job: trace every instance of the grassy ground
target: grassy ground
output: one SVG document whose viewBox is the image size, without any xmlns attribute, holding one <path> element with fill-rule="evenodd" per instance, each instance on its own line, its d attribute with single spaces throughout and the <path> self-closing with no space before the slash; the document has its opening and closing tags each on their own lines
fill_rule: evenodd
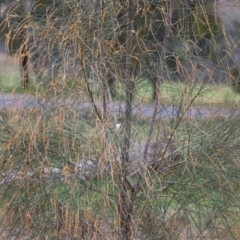
<svg viewBox="0 0 240 240">
<path fill-rule="evenodd" d="M 190 101 L 194 99 L 193 105 L 205 105 L 212 106 L 221 105 L 238 106 L 240 102 L 240 94 L 235 92 L 229 87 L 223 85 L 203 84 L 193 84 L 185 85 L 187 84 L 172 82 L 174 83 L 164 82 L 161 86 L 161 102 L 167 104 L 175 105 L 179 105 L 179 101 L 184 95 Z M 21 93 L 25 92 L 21 87 L 20 71 L 19 66 L 19 61 L 18 57 L 11 57 L 0 53 L 0 91 L 6 93 L 13 92 L 17 93 Z M 135 101 L 143 103 L 150 103 L 153 101 L 152 98 L 153 89 L 149 81 L 143 80 L 137 84 L 136 89 L 136 94 Z M 123 86 L 118 86 L 117 97 L 119 99 L 124 99 L 123 92 Z M 31 88 L 31 92 L 33 91 Z"/>
<path fill-rule="evenodd" d="M 240 94 L 236 92 L 229 87 L 225 85 L 199 84 L 185 85 L 187 84 L 172 82 L 173 83 L 165 82 L 161 84 L 161 98 L 164 103 L 175 105 L 178 105 L 180 100 L 185 96 L 190 101 L 194 99 L 193 105 L 206 105 L 210 106 L 225 105 L 225 106 L 229 104 L 230 106 L 235 105 L 239 105 L 240 101 Z M 142 81 L 137 87 L 137 96 L 138 94 L 137 100 L 145 102 L 151 102 L 152 92 L 152 87 L 148 81 Z"/>
<path fill-rule="evenodd" d="M 22 92 L 20 80 L 20 74 L 18 57 L 11 56 L 7 56 L 3 54 L 0 54 L 0 91 L 9 93 L 10 92 L 15 92 L 20 93 Z"/>
</svg>

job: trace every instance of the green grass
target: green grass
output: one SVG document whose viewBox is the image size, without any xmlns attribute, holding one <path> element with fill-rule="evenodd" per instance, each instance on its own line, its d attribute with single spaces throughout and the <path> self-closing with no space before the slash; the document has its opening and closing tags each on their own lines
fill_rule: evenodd
<svg viewBox="0 0 240 240">
<path fill-rule="evenodd" d="M 11 74 L 6 74 L 2 72 L 0 72 L 0 91 L 4 93 L 12 93 L 10 92 L 18 93 L 22 93 L 26 91 L 21 88 L 20 78 L 18 76 Z"/>
<path fill-rule="evenodd" d="M 204 104 L 205 105 L 214 106 L 224 104 L 228 104 L 232 106 L 232 104 L 239 105 L 240 101 L 240 94 L 236 92 L 230 87 L 220 85 L 202 84 L 187 84 L 178 82 L 165 82 L 161 84 L 161 88 L 160 93 L 161 101 L 166 104 L 178 105 L 181 99 L 184 97 L 186 102 L 190 103 L 193 99 L 195 100 L 191 103 L 195 105 L 200 105 Z M 137 88 L 137 98 L 136 96 L 137 101 L 147 103 L 152 102 L 152 98 L 153 88 L 149 81 L 145 80 L 138 83 Z"/>
<path fill-rule="evenodd" d="M 160 98 L 161 96 L 161 103 L 175 105 L 179 105 L 180 101 L 184 98 L 185 104 L 198 105 L 205 105 L 212 106 L 221 105 L 238 106 L 240 102 L 240 94 L 236 92 L 230 87 L 220 85 L 204 84 L 188 84 L 177 82 L 163 82 L 161 85 Z M 15 93 L 23 93 L 27 91 L 23 89 L 22 90 L 20 77 L 17 74 L 8 72 L 8 74 L 2 71 L 0 74 L 0 88 L 1 92 L 6 93 L 14 92 Z M 135 101 L 141 103 L 153 103 L 152 95 L 153 97 L 153 87 L 149 80 L 142 80 L 137 83 L 136 87 L 135 96 Z M 124 92 L 125 87 L 119 83 L 116 87 L 117 91 L 114 98 L 120 100 L 124 100 L 125 90 Z M 94 84 L 95 88 L 95 94 L 99 95 L 100 91 L 96 90 L 98 84 Z M 35 90 L 31 89 L 31 93 Z"/>
</svg>

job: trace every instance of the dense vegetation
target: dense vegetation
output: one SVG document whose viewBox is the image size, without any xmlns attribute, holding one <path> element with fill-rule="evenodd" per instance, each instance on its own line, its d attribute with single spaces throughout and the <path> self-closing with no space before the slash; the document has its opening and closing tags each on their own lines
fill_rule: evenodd
<svg viewBox="0 0 240 240">
<path fill-rule="evenodd" d="M 27 71 L 23 69 L 29 80 L 28 87 L 25 92 L 34 96 L 36 100 L 28 106 L 0 112 L 0 141 L 1 235 L 3 239 L 160 239 L 239 239 L 239 133 L 239 111 L 227 101 L 213 107 L 210 102 L 198 102 L 202 96 L 212 93 L 223 85 L 232 85 L 238 90 L 238 70 L 236 61 L 238 36 L 224 22 L 219 13 L 217 1 L 161 0 L 117 1 L 42 0 L 38 1 L 13 1 L 6 10 L 6 21 L 9 32 L 8 45 L 17 40 L 23 43 L 18 52 L 29 59 Z M 155 95 L 151 103 L 146 105 L 145 95 Z"/>
</svg>

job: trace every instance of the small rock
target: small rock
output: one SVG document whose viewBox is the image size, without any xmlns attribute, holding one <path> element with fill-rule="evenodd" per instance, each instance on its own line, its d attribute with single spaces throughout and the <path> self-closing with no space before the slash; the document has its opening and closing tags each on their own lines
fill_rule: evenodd
<svg viewBox="0 0 240 240">
<path fill-rule="evenodd" d="M 62 172 L 61 169 L 55 167 L 55 168 L 52 169 L 52 173 L 56 174 L 60 174 Z"/>
</svg>

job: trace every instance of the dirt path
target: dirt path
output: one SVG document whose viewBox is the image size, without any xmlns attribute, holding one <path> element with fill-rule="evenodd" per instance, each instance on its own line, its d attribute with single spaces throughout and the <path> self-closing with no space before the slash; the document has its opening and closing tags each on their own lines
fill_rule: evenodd
<svg viewBox="0 0 240 240">
<path fill-rule="evenodd" d="M 6 94 L 2 93 L 0 96 L 0 110 L 3 111 L 7 110 L 8 111 L 20 110 L 24 108 L 35 108 L 40 110 L 45 107 L 53 109 L 62 108 L 62 109 L 66 108 L 72 110 L 76 110 L 80 115 L 94 111 L 93 105 L 89 102 L 75 102 L 71 100 L 61 101 L 55 101 L 47 102 L 39 98 L 37 99 L 32 96 L 28 95 L 14 94 Z M 166 119 L 176 117 L 180 114 L 180 117 L 183 113 L 187 117 L 205 118 L 220 117 L 224 117 L 239 113 L 240 113 L 240 109 L 231 109 L 220 107 L 211 108 L 209 107 L 192 107 L 182 111 L 180 113 L 178 107 L 172 106 L 160 106 L 157 112 L 157 117 Z M 152 117 L 154 110 L 154 104 L 132 104 L 132 110 L 133 114 L 140 119 L 147 119 Z M 125 110 L 125 104 L 120 102 L 113 102 L 107 106 L 107 111 L 111 114 L 116 113 L 117 116 L 124 114 Z M 97 104 L 97 108 L 101 109 L 101 104 Z"/>
</svg>

